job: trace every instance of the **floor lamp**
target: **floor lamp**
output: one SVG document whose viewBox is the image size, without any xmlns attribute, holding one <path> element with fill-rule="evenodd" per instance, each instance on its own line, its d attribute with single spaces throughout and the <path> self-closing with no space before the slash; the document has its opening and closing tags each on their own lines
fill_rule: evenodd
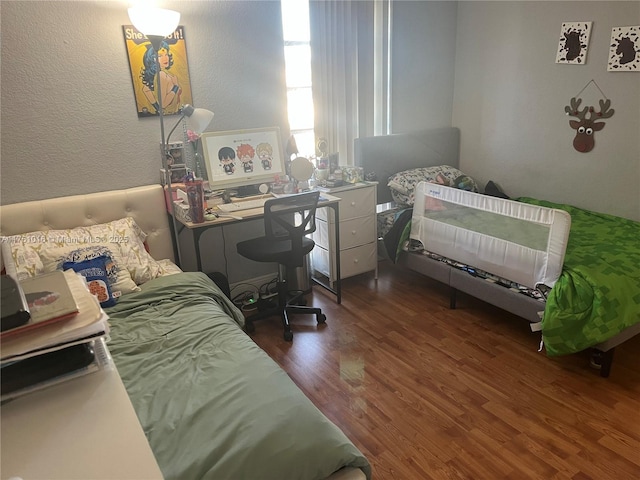
<svg viewBox="0 0 640 480">
<path fill-rule="evenodd" d="M 154 49 L 157 74 L 157 79 L 154 83 L 155 89 L 157 93 L 158 113 L 160 121 L 161 138 L 162 165 L 165 176 L 165 184 L 167 185 L 169 201 L 176 258 L 178 265 L 182 268 L 182 260 L 180 251 L 171 180 L 171 173 L 167 165 L 168 141 L 170 136 L 183 119 L 188 118 L 193 130 L 199 134 L 205 130 L 213 118 L 213 112 L 203 109 L 195 108 L 190 105 L 184 105 L 181 110 L 182 115 L 167 137 L 165 137 L 164 122 L 164 117 L 160 76 L 161 70 L 158 53 L 164 38 L 174 32 L 178 26 L 180 18 L 180 12 L 158 8 L 137 6 L 128 9 L 129 18 L 136 29 L 147 37 Z"/>
</svg>

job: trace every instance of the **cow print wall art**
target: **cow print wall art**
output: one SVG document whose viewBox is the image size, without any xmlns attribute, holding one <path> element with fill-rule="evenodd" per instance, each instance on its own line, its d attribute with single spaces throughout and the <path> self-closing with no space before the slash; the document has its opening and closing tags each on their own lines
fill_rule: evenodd
<svg viewBox="0 0 640 480">
<path fill-rule="evenodd" d="M 640 26 L 629 26 L 625 27 L 612 27 L 610 50 L 607 71 L 640 71 Z"/>
<path fill-rule="evenodd" d="M 564 22 L 562 25 L 556 58 L 556 63 L 577 64 L 585 64 L 587 59 L 587 53 L 592 26 L 592 22 Z"/>
</svg>

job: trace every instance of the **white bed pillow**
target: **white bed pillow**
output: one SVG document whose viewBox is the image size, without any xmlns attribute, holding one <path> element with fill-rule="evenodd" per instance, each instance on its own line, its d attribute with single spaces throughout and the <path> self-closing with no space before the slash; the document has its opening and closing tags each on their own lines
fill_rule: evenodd
<svg viewBox="0 0 640 480">
<path fill-rule="evenodd" d="M 38 231 L 1 238 L 5 263 L 13 261 L 18 278 L 22 279 L 55 270 L 60 266 L 66 257 L 76 250 L 86 247 L 106 247 L 112 254 L 112 258 L 117 266 L 119 287 L 123 293 L 139 290 L 138 285 L 162 274 L 164 269 L 147 252 L 144 243 L 146 235 L 130 216 L 108 223 L 63 230 Z"/>
</svg>

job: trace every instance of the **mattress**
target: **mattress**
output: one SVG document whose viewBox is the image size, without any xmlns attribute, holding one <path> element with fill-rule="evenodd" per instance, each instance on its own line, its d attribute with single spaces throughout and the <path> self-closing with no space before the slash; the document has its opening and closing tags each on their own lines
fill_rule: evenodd
<svg viewBox="0 0 640 480">
<path fill-rule="evenodd" d="M 192 272 L 157 278 L 142 285 L 141 291 L 122 296 L 117 305 L 107 310 L 112 328 L 109 348 L 163 474 L 166 479 L 226 478 L 241 479 L 273 478 L 300 479 L 323 479 L 345 466 L 358 467 L 370 478 L 371 471 L 368 461 L 340 430 L 324 416 L 291 380 L 241 329 L 243 316 L 204 274 Z"/>
</svg>

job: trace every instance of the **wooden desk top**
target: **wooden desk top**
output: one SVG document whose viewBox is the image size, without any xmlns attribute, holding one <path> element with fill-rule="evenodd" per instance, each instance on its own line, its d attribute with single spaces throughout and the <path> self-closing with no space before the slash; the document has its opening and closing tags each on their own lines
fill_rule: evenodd
<svg viewBox="0 0 640 480">
<path fill-rule="evenodd" d="M 207 227 L 221 226 L 227 224 L 261 218 L 264 213 L 263 207 L 238 211 L 232 214 L 226 213 L 219 210 L 214 206 L 213 209 L 221 216 L 213 220 L 206 220 L 201 223 L 186 222 L 176 216 L 176 221 L 190 229 L 209 228 Z M 321 191 L 318 207 L 332 206 L 342 199 Z M 264 198 L 263 194 L 258 196 L 248 197 L 235 201 L 250 200 L 258 198 Z"/>
</svg>

